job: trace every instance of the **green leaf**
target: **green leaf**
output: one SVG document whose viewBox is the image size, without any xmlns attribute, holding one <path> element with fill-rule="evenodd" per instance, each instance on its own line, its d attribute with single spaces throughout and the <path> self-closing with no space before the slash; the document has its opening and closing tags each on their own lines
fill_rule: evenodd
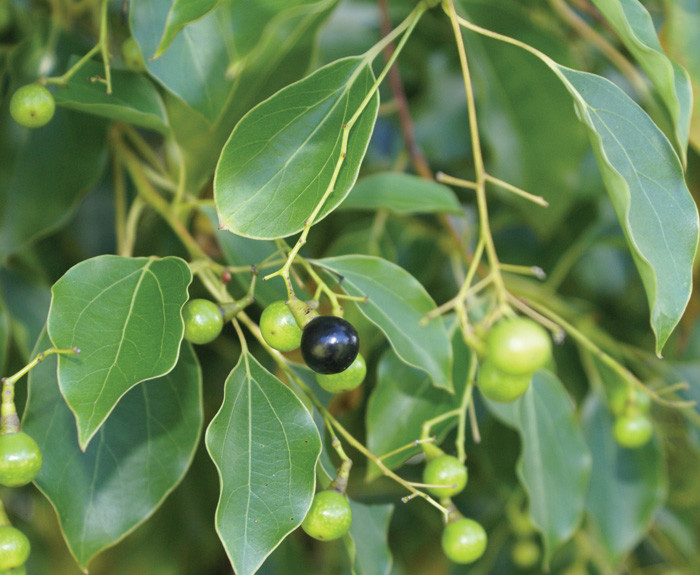
<svg viewBox="0 0 700 575">
<path fill-rule="evenodd" d="M 349 533 L 343 538 L 351 560 L 353 575 L 389 575 L 392 567 L 393 559 L 388 544 L 388 528 L 394 509 L 393 504 L 375 505 L 366 505 L 350 500 L 350 505 L 352 513 L 352 521 Z"/>
<path fill-rule="evenodd" d="M 620 37 L 626 47 L 635 57 L 658 91 L 673 121 L 676 148 L 685 166 L 687 159 L 687 150 L 693 97 L 689 74 L 665 54 L 658 38 L 652 18 L 644 6 L 637 0 L 591 0 Z"/>
<path fill-rule="evenodd" d="M 199 19 L 225 1 L 223 0 L 174 0 L 168 13 L 162 37 L 153 58 L 158 58 L 162 53 L 166 51 L 175 37 L 186 25 Z"/>
<path fill-rule="evenodd" d="M 449 336 L 441 316 L 422 327 L 419 322 L 426 314 L 435 308 L 435 303 L 422 285 L 408 272 L 395 264 L 377 257 L 358 255 L 349 255 L 315 260 L 317 264 L 341 276 L 340 286 L 349 295 L 369 298 L 366 302 L 358 305 L 358 309 L 373 323 L 381 329 L 400 358 L 406 363 L 427 373 L 435 386 L 452 391 L 452 377 L 451 373 L 453 360 Z"/>
<path fill-rule="evenodd" d="M 573 96 L 580 119 L 586 124 L 603 178 L 645 288 L 651 312 L 651 324 L 656 336 L 656 353 L 660 353 L 684 311 L 691 293 L 692 265 L 698 242 L 698 211 L 685 183 L 682 167 L 668 140 L 641 108 L 611 82 L 601 77 L 563 67 L 549 61 L 550 65 Z"/>
<path fill-rule="evenodd" d="M 700 152 L 700 97 L 696 96 L 700 93 L 700 0 L 686 0 L 682 2 L 665 1 L 666 17 L 663 30 L 663 40 L 668 51 L 679 63 L 685 67 L 689 74 L 693 91 L 696 95 L 693 102 L 689 139 L 696 150 Z"/>
<path fill-rule="evenodd" d="M 0 107 L 0 207 L 0 262 L 26 244 L 64 224 L 83 195 L 102 173 L 106 157 L 106 125 L 74 112 L 58 109 L 50 123 L 40 129 L 33 130 L 20 127 L 10 118 L 8 106 Z"/>
<path fill-rule="evenodd" d="M 132 124 L 164 133 L 168 133 L 168 128 L 164 105 L 158 91 L 144 75 L 116 69 L 112 69 L 112 95 L 107 95 L 104 84 L 99 82 L 91 82 L 90 78 L 104 74 L 104 66 L 100 63 L 90 60 L 69 81 L 67 88 L 56 91 L 54 95 L 58 106 Z"/>
<path fill-rule="evenodd" d="M 227 35 L 225 6 L 221 6 L 184 28 L 172 41 L 167 51 L 156 60 L 150 59 L 157 49 L 172 6 L 172 0 L 135 0 L 130 3 L 130 28 L 145 57 L 148 70 L 164 87 L 183 101 L 211 124 L 217 121 L 228 101 L 234 81 L 226 75 L 229 62 L 229 50 L 225 39 Z"/>
<path fill-rule="evenodd" d="M 435 388 L 426 373 L 409 366 L 400 360 L 393 350 L 389 349 L 381 356 L 377 368 L 377 381 L 369 396 L 366 414 L 367 445 L 371 452 L 381 456 L 411 443 L 421 437 L 421 427 L 424 422 L 458 407 L 465 389 L 471 356 L 471 352 L 463 342 L 460 331 L 456 331 L 452 341 L 455 360 L 453 370 L 454 394 Z M 414 447 L 387 458 L 383 462 L 390 468 L 395 468 L 421 451 L 420 447 Z M 457 418 L 438 423 L 432 430 L 440 443 L 448 431 L 456 424 Z M 376 477 L 380 471 L 374 466 L 369 466 L 368 479 Z"/>
<path fill-rule="evenodd" d="M 315 466 L 321 447 L 319 435 L 311 416 L 293 392 L 262 367 L 253 356 L 243 351 L 238 363 L 226 381 L 223 404 L 207 429 L 206 438 L 207 449 L 219 472 L 221 490 L 216 515 L 216 528 L 237 575 L 253 575 L 266 558 L 290 532 L 300 525 L 310 505 L 315 489 Z"/>
<path fill-rule="evenodd" d="M 342 127 L 356 112 L 374 84 L 374 76 L 368 62 L 362 58 L 354 57 L 340 60 L 326 66 L 300 81 L 281 90 L 246 114 L 234 129 L 221 154 L 215 175 L 214 192 L 221 228 L 247 237 L 269 239 L 284 237 L 300 231 L 330 185 L 341 153 Z M 376 92 L 349 133 L 347 154 L 333 187 L 333 193 L 323 205 L 317 220 L 325 216 L 342 202 L 354 183 L 371 135 L 378 108 L 378 96 Z"/>
<path fill-rule="evenodd" d="M 592 472 L 586 507 L 589 517 L 595 524 L 600 534 L 600 540 L 612 565 L 616 564 L 637 545 L 648 529 L 656 512 L 665 500 L 666 490 L 665 463 L 659 442 L 655 440 L 640 449 L 626 449 L 619 446 L 613 438 L 613 419 L 605 403 L 592 394 L 586 401 L 583 410 L 583 427 L 586 440 L 592 456 Z"/>
<path fill-rule="evenodd" d="M 521 437 L 522 451 L 517 464 L 517 473 L 521 483 L 529 495 L 529 512 L 533 523 L 543 535 L 546 562 L 550 560 L 554 552 L 573 535 L 581 520 L 585 509 L 586 495 L 591 469 L 591 457 L 575 415 L 574 406 L 560 381 L 551 372 L 537 371 L 528 391 L 516 401 L 507 404 L 485 401 L 492 413 L 505 424 L 515 429 Z"/>
<path fill-rule="evenodd" d="M 127 258 L 115 256 L 100 256 L 82 262 L 71 268 L 54 284 L 47 326 L 51 341 L 59 348 L 77 347 L 82 351 L 78 357 L 62 355 L 59 359 L 58 376 L 62 394 L 76 419 L 80 446 L 84 449 L 125 393 L 137 383 L 167 374 L 176 364 L 184 329 L 180 311 L 189 296 L 187 290 L 192 276 L 186 263 L 178 258 Z"/>
<path fill-rule="evenodd" d="M 340 207 L 344 209 L 378 210 L 383 208 L 398 214 L 444 213 L 463 214 L 459 203 L 453 191 L 447 186 L 409 174 L 393 172 L 385 172 L 360 179 Z"/>
<path fill-rule="evenodd" d="M 176 367 L 169 374 L 134 388 L 126 394 L 85 452 L 81 451 L 76 436 L 73 416 L 63 400 L 57 382 L 55 357 L 48 357 L 32 371 L 29 378 L 29 397 L 22 426 L 38 443 L 43 453 L 43 467 L 35 483 L 55 508 L 65 540 L 81 568 L 85 569 L 95 555 L 120 541 L 150 517 L 181 480 L 191 463 L 198 444 L 203 421 L 200 368 L 190 345 L 185 344 Z M 51 346 L 45 333 L 34 353 Z"/>
</svg>

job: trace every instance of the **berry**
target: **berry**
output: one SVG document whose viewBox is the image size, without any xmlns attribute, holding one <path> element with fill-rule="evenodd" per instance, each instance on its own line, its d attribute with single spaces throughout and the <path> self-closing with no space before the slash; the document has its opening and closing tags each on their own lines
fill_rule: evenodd
<svg viewBox="0 0 700 575">
<path fill-rule="evenodd" d="M 10 112 L 12 117 L 18 124 L 27 128 L 37 128 L 43 126 L 49 122 L 53 116 L 55 111 L 55 101 L 51 93 L 43 86 L 37 83 L 33 83 L 20 87 L 13 95 L 10 102 Z"/>
<path fill-rule="evenodd" d="M 25 564 L 30 552 L 30 543 L 27 537 L 19 530 L 9 525 L 0 526 L 0 571 L 14 569 L 20 567 Z"/>
<path fill-rule="evenodd" d="M 293 351 L 301 345 L 302 331 L 289 308 L 284 301 L 280 300 L 272 303 L 264 309 L 260 319 L 260 328 L 264 339 L 270 346 L 279 351 L 286 352 Z"/>
<path fill-rule="evenodd" d="M 359 337 L 354 327 L 348 321 L 336 316 L 318 316 L 307 323 L 303 330 L 301 342 L 301 350 L 303 358 L 309 368 L 318 373 L 325 374 L 333 374 L 342 372 L 352 364 L 359 352 Z"/>
<path fill-rule="evenodd" d="M 514 565 L 519 568 L 525 570 L 532 568 L 540 561 L 540 547 L 536 542 L 530 539 L 521 539 L 516 542 L 511 549 L 511 558 Z"/>
<path fill-rule="evenodd" d="M 534 321 L 523 317 L 513 319 L 506 319 L 501 321 L 492 328 L 487 337 L 488 358 L 497 369 L 513 375 L 530 375 L 547 364 L 551 355 L 551 340 L 546 330 Z"/>
<path fill-rule="evenodd" d="M 610 398 L 609 402 L 611 411 L 616 417 L 625 414 L 628 409 L 635 409 L 645 414 L 649 413 L 651 409 L 651 399 L 650 395 L 636 388 L 631 389 L 626 386 L 619 386 L 610 393 Z"/>
<path fill-rule="evenodd" d="M 478 385 L 481 392 L 487 399 L 497 402 L 511 402 L 523 395 L 527 390 L 530 385 L 532 378 L 532 374 L 518 375 L 513 375 L 502 371 L 493 365 L 492 361 L 484 360 L 479 367 L 478 376 Z"/>
<path fill-rule="evenodd" d="M 2 571 L 1 570 L 0 575 L 26 575 L 27 571 L 26 572 L 26 567 L 27 566 L 23 565 L 9 570 Z"/>
<path fill-rule="evenodd" d="M 462 518 L 447 524 L 443 532 L 441 542 L 442 547 L 445 554 L 452 562 L 464 564 L 474 562 L 482 556 L 486 548 L 487 542 L 487 536 L 485 531 L 479 523 L 471 519 L 466 518 Z"/>
<path fill-rule="evenodd" d="M 348 532 L 351 524 L 351 508 L 345 496 L 335 490 L 325 490 L 316 493 L 309 510 L 301 525 L 303 530 L 313 538 L 324 541 L 328 541 L 340 538 Z"/>
<path fill-rule="evenodd" d="M 204 344 L 209 343 L 218 337 L 223 327 L 223 316 L 220 308 L 215 303 L 205 299 L 194 299 L 188 301 L 182 309 L 182 315 L 185 326 L 184 338 L 195 344 Z"/>
<path fill-rule="evenodd" d="M 456 458 L 450 455 L 442 455 L 430 461 L 425 467 L 423 474 L 423 482 L 426 484 L 444 486 L 442 487 L 431 487 L 427 488 L 429 492 L 437 497 L 451 497 L 459 493 L 465 488 L 468 478 L 468 474 L 466 466 Z"/>
<path fill-rule="evenodd" d="M 642 413 L 636 412 L 621 416 L 616 419 L 613 429 L 614 436 L 619 445 L 625 448 L 634 449 L 642 447 L 649 442 L 653 434 L 653 427 L 649 418 Z"/>
<path fill-rule="evenodd" d="M 11 487 L 17 487 L 25 485 L 34 480 L 40 472 L 42 464 L 42 456 L 39 446 L 32 437 L 23 432 L 17 432 L 0 435 L 0 485 Z"/>
<path fill-rule="evenodd" d="M 316 374 L 316 379 L 320 387 L 331 393 L 339 393 L 352 390 L 358 387 L 364 380 L 366 373 L 366 363 L 362 355 L 358 353 L 358 355 L 350 366 L 342 372 L 335 374 Z"/>
<path fill-rule="evenodd" d="M 127 69 L 136 72 L 142 72 L 146 70 L 146 66 L 140 47 L 137 42 L 133 37 L 127 37 L 121 45 L 121 50 L 122 58 Z"/>
</svg>

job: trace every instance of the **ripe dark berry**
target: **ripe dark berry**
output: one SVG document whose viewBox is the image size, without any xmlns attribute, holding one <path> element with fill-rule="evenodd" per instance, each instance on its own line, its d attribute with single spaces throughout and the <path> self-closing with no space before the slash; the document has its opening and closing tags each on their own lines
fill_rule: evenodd
<svg viewBox="0 0 700 575">
<path fill-rule="evenodd" d="M 348 321 L 336 316 L 318 316 L 307 323 L 303 330 L 301 342 L 301 350 L 303 358 L 309 368 L 318 373 L 325 374 L 340 373 L 349 367 L 358 355 L 359 347 L 359 338 L 356 330 Z"/>
</svg>

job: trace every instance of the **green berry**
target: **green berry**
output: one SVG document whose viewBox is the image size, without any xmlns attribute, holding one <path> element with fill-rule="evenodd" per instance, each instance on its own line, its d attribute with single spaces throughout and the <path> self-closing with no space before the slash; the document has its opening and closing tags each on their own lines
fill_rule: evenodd
<svg viewBox="0 0 700 575">
<path fill-rule="evenodd" d="M 282 352 L 287 352 L 295 350 L 300 347 L 302 331 L 289 308 L 284 301 L 279 300 L 267 306 L 263 311 L 260 320 L 260 327 L 264 340 L 273 348 Z"/>
<path fill-rule="evenodd" d="M 121 45 L 121 50 L 122 58 L 127 69 L 136 72 L 142 72 L 147 69 L 140 47 L 136 40 L 132 37 L 127 37 Z"/>
<path fill-rule="evenodd" d="M 459 493 L 465 488 L 468 478 L 468 474 L 466 466 L 455 457 L 448 455 L 442 455 L 430 461 L 425 467 L 423 474 L 423 481 L 425 484 L 442 486 L 443 487 L 428 487 L 427 490 L 433 495 L 437 497 L 451 497 Z"/>
<path fill-rule="evenodd" d="M 445 555 L 452 561 L 456 563 L 465 564 L 474 562 L 482 556 L 487 546 L 487 536 L 485 531 L 479 523 L 471 519 L 466 518 L 462 518 L 447 524 L 442 534 L 441 543 Z"/>
<path fill-rule="evenodd" d="M 326 490 L 316 493 L 309 510 L 301 525 L 303 530 L 313 538 L 324 541 L 328 541 L 340 538 L 348 532 L 351 524 L 351 509 L 347 498 L 342 494 L 333 490 Z"/>
<path fill-rule="evenodd" d="M 519 568 L 525 570 L 530 569 L 539 563 L 541 554 L 539 545 L 531 539 L 521 539 L 516 542 L 511 549 L 511 558 L 514 565 Z"/>
<path fill-rule="evenodd" d="M 0 526 L 0 571 L 6 571 L 20 567 L 25 564 L 29 556 L 31 547 L 28 538 L 19 530 L 9 525 Z"/>
<path fill-rule="evenodd" d="M 617 418 L 614 424 L 613 431 L 614 436 L 619 445 L 625 448 L 634 449 L 642 447 L 649 442 L 653 434 L 653 427 L 649 418 L 642 413 L 636 412 L 621 416 Z"/>
<path fill-rule="evenodd" d="M 220 308 L 215 303 L 205 299 L 194 299 L 188 301 L 183 308 L 182 315 L 185 326 L 184 338 L 195 344 L 204 344 L 209 343 L 218 337 L 223 327 L 223 316 Z"/>
<path fill-rule="evenodd" d="M 513 375 L 505 372 L 497 368 L 492 362 L 487 359 L 480 364 L 478 374 L 478 386 L 481 392 L 487 399 L 498 402 L 510 402 L 520 397 L 526 392 L 530 385 L 532 378 L 532 374 L 518 375 Z"/>
<path fill-rule="evenodd" d="M 551 355 L 551 340 L 546 330 L 531 319 L 521 317 L 513 319 L 505 319 L 496 324 L 490 331 L 486 339 L 489 360 L 495 367 L 504 372 L 514 375 L 530 375 L 547 364 Z"/>
<path fill-rule="evenodd" d="M 23 565 L 9 570 L 2 571 L 1 570 L 0 575 L 26 575 L 27 571 L 26 572 L 26 567 L 27 566 Z"/>
<path fill-rule="evenodd" d="M 364 380 L 366 373 L 366 364 L 364 359 L 361 354 L 358 354 L 354 361 L 348 368 L 341 372 L 336 374 L 326 374 L 316 373 L 316 379 L 320 387 L 331 393 L 339 393 L 352 390 L 358 387 Z"/>
<path fill-rule="evenodd" d="M 13 95 L 10 102 L 10 112 L 12 117 L 18 124 L 27 128 L 37 128 L 43 126 L 49 122 L 53 116 L 55 111 L 55 101 L 51 93 L 44 86 L 34 83 L 20 87 Z"/>
<path fill-rule="evenodd" d="M 42 464 L 42 456 L 39 446 L 32 437 L 23 432 L 0 434 L 0 485 L 11 487 L 17 487 L 25 485 L 34 480 L 40 472 Z"/>
</svg>

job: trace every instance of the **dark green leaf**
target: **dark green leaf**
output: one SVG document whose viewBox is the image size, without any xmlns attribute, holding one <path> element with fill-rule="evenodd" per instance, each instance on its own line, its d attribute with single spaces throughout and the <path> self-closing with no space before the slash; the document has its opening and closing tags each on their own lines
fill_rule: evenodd
<svg viewBox="0 0 700 575">
<path fill-rule="evenodd" d="M 390 575 L 393 559 L 387 541 L 389 524 L 394 508 L 393 504 L 377 505 L 366 505 L 350 500 L 350 505 L 352 513 L 352 521 L 349 533 L 344 539 L 349 554 L 351 559 L 353 575 Z"/>
<path fill-rule="evenodd" d="M 300 231 L 330 185 L 341 153 L 342 127 L 355 114 L 374 83 L 374 76 L 368 62 L 362 58 L 347 58 L 328 65 L 302 80 L 283 89 L 250 111 L 236 126 L 220 156 L 214 183 L 215 199 L 222 228 L 247 237 L 269 239 L 284 237 Z M 324 217 L 346 197 L 355 181 L 373 129 L 378 107 L 378 97 L 375 93 L 351 130 L 347 145 L 347 155 L 333 187 L 333 193 L 324 204 L 317 219 Z"/>
<path fill-rule="evenodd" d="M 370 176 L 360 179 L 340 207 L 344 209 L 353 209 L 374 210 L 385 209 L 400 214 L 439 213 L 463 214 L 458 201 L 450 188 L 436 182 L 405 173 L 387 172 Z"/>
<path fill-rule="evenodd" d="M 55 357 L 48 357 L 31 372 L 29 382 L 30 393 L 22 428 L 37 441 L 43 453 L 43 467 L 35 483 L 55 507 L 65 540 L 80 566 L 84 569 L 95 555 L 118 542 L 149 518 L 181 480 L 190 465 L 198 443 L 203 420 L 201 397 L 201 373 L 195 356 L 189 344 L 185 344 L 176 367 L 169 374 L 134 388 L 126 394 L 85 452 L 79 447 L 73 416 L 63 400 L 58 387 Z M 38 344 L 35 353 L 51 346 L 45 334 Z"/>
<path fill-rule="evenodd" d="M 85 64 L 70 80 L 67 88 L 55 92 L 56 103 L 62 107 L 121 121 L 166 133 L 168 129 L 164 105 L 160 96 L 154 86 L 144 75 L 116 69 L 112 70 L 112 95 L 107 95 L 104 83 L 89 81 L 92 77 L 105 74 L 103 64 L 92 61 Z"/>
<path fill-rule="evenodd" d="M 441 316 L 423 326 L 419 324 L 420 320 L 435 307 L 435 303 L 425 289 L 413 276 L 397 265 L 377 257 L 357 255 L 316 260 L 318 264 L 342 276 L 341 287 L 349 295 L 369 298 L 367 302 L 357 305 L 360 311 L 384 332 L 396 353 L 404 362 L 429 374 L 435 386 L 452 391 L 452 355 L 449 336 Z"/>
<path fill-rule="evenodd" d="M 76 418 L 80 445 L 84 449 L 123 395 L 137 383 L 167 374 L 176 364 L 184 329 L 180 311 L 189 296 L 187 290 L 192 277 L 188 265 L 180 258 L 127 258 L 115 256 L 100 256 L 82 262 L 70 269 L 52 288 L 52 301 L 47 326 L 51 341 L 59 348 L 77 347 L 82 351 L 78 357 L 61 355 L 58 376 L 62 393 Z"/>
<path fill-rule="evenodd" d="M 522 451 L 517 464 L 518 477 L 529 496 L 529 512 L 533 523 L 543 535 L 546 561 L 550 560 L 554 552 L 573 535 L 581 520 L 585 509 L 586 495 L 591 469 L 591 458 L 575 414 L 573 404 L 561 383 L 553 373 L 538 370 L 526 394 L 512 403 L 496 403 L 485 400 L 489 408 L 502 422 L 519 432 L 522 443 Z"/>
<path fill-rule="evenodd" d="M 612 565 L 616 565 L 623 557 L 633 549 L 647 531 L 655 513 L 664 500 L 666 491 L 665 464 L 659 443 L 655 440 L 640 449 L 626 449 L 619 446 L 613 436 L 613 419 L 605 403 L 592 394 L 586 401 L 583 411 L 583 427 L 586 440 L 592 456 L 592 472 L 586 507 L 589 517 L 595 524 L 600 534 L 600 540 Z"/>
<path fill-rule="evenodd" d="M 558 75 L 572 95 L 580 118 L 587 126 L 603 178 L 645 288 L 651 312 L 651 324 L 656 336 L 656 350 L 658 355 L 683 314 L 691 293 L 692 265 L 698 242 L 698 211 L 685 183 L 682 167 L 670 143 L 642 109 L 610 81 L 598 76 L 562 67 L 550 61 L 549 65 Z"/>
<path fill-rule="evenodd" d="M 221 492 L 216 515 L 216 528 L 237 575 L 253 575 L 269 555 L 289 533 L 300 525 L 310 505 L 315 489 L 315 465 L 321 449 L 319 434 L 310 415 L 293 392 L 267 371 L 248 352 L 243 352 L 238 363 L 227 379 L 222 407 L 207 428 L 206 442 L 209 453 L 219 472 Z"/>
<path fill-rule="evenodd" d="M 158 58 L 162 53 L 166 51 L 177 34 L 188 24 L 199 19 L 215 8 L 225 0 L 174 0 L 168 13 L 162 37 L 153 58 Z"/>
<path fill-rule="evenodd" d="M 690 131 L 690 141 L 696 150 L 700 150 L 700 97 L 696 96 L 700 93 L 700 0 L 686 0 L 681 2 L 665 1 L 666 13 L 666 18 L 663 29 L 663 39 L 668 52 L 688 71 L 695 96 L 693 103 Z"/>
<path fill-rule="evenodd" d="M 156 51 L 172 6 L 171 0 L 135 0 L 130 3 L 130 21 L 132 33 L 140 46 L 149 72 L 167 89 L 196 111 L 211 124 L 217 121 L 228 101 L 234 80 L 226 75 L 229 62 L 229 50 L 226 44 L 226 23 L 225 6 L 222 6 L 184 28 L 173 40 L 167 51 L 156 60 L 150 59 Z"/>
<path fill-rule="evenodd" d="M 676 148 L 685 165 L 693 97 L 689 74 L 665 54 L 658 39 L 654 22 L 644 6 L 637 0 L 592 0 L 592 2 L 618 34 L 628 50 L 632 53 L 657 89 L 673 121 Z"/>
<path fill-rule="evenodd" d="M 90 120 L 83 115 L 64 110 L 57 110 L 51 122 L 42 128 L 33 130 L 20 127 L 10 117 L 7 105 L 0 108 L 0 207 L 0 262 L 25 244 L 51 231 L 65 223 L 80 198 L 97 179 L 102 171 L 106 154 L 105 123 Z"/>
</svg>

